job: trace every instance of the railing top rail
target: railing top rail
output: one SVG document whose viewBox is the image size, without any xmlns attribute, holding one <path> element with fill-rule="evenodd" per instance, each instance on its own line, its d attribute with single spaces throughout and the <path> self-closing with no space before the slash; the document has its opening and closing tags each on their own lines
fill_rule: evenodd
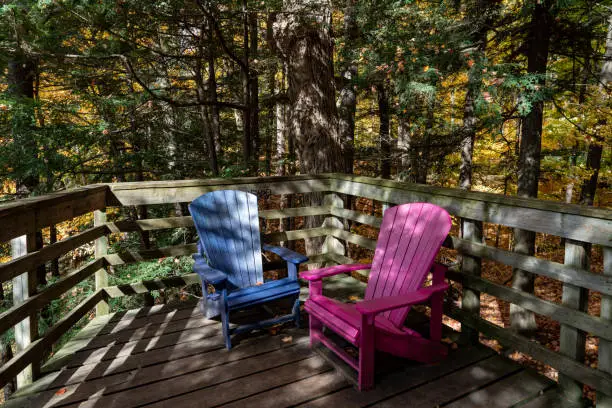
<svg viewBox="0 0 612 408">
<path fill-rule="evenodd" d="M 277 176 L 251 177 L 227 178 L 195 179 L 179 180 L 146 181 L 142 182 L 105 183 L 100 185 L 108 186 L 112 191 L 151 188 L 167 188 L 186 187 L 209 186 L 234 185 L 243 184 L 264 184 L 270 182 L 296 181 L 311 180 L 322 180 L 334 178 L 336 174 L 323 174 L 313 175 L 307 174 L 305 175 Z"/>
<path fill-rule="evenodd" d="M 32 233 L 42 228 L 61 222 L 97 209 L 104 208 L 105 206 L 108 187 L 103 185 L 91 185 L 40 196 L 17 200 L 0 205 L 0 242 L 4 242 L 16 237 Z"/>
<path fill-rule="evenodd" d="M 559 235 L 559 228 L 581 228 L 590 230 L 583 233 L 570 233 L 572 239 L 579 239 L 611 246 L 612 233 L 605 237 L 612 220 L 611 209 L 589 207 L 544 200 L 504 196 L 497 194 L 466 191 L 375 178 L 334 173 L 316 175 L 307 175 L 180 180 L 174 181 L 156 181 L 98 184 L 8 203 L 0 205 L 0 224 L 4 225 L 0 232 L 0 243 L 33 231 L 109 205 L 125 205 L 156 204 L 189 201 L 202 193 L 225 186 L 243 189 L 259 188 L 270 189 L 272 194 L 318 192 L 327 190 L 358 195 L 363 192 L 363 196 L 393 203 L 411 199 L 426 199 L 430 196 L 454 214 L 465 217 L 472 215 L 476 219 L 525 228 L 527 213 L 518 213 L 514 209 L 523 208 L 537 211 L 532 216 L 539 214 L 566 214 L 574 220 L 565 226 L 567 219 L 559 219 L 564 225 L 541 229 L 543 223 L 551 222 L 556 223 L 557 217 L 546 217 L 536 220 L 533 226 L 534 230 Z M 597 236 L 594 240 L 590 239 L 593 234 Z"/>
<path fill-rule="evenodd" d="M 611 209 L 570 204 L 549 200 L 530 198 L 525 198 L 514 196 L 505 196 L 500 194 L 471 191 L 466 191 L 454 188 L 448 188 L 419 184 L 389 180 L 363 176 L 359 176 L 337 173 L 328 174 L 332 179 L 349 181 L 383 187 L 387 187 L 420 192 L 457 198 L 466 199 L 519 207 L 530 208 L 554 212 L 579 215 L 587 217 L 598 218 L 606 220 L 612 220 L 612 211 Z"/>
<path fill-rule="evenodd" d="M 16 213 L 34 210 L 41 207 L 63 202 L 66 198 L 83 197 L 99 191 L 106 191 L 108 187 L 102 184 L 94 184 L 50 193 L 43 195 L 9 201 L 0 204 L 0 220 L 3 218 L 12 216 Z"/>
<path fill-rule="evenodd" d="M 231 189 L 238 189 L 247 191 L 256 190 L 262 190 L 269 194 L 285 194 L 319 192 L 330 191 L 331 175 L 322 175 L 311 175 L 252 177 L 221 179 L 186 180 L 176 181 L 160 181 L 107 184 L 110 189 L 109 199 L 107 203 L 109 206 L 146 205 L 166 204 L 180 202 L 189 202 L 204 193 L 224 188 Z"/>
</svg>

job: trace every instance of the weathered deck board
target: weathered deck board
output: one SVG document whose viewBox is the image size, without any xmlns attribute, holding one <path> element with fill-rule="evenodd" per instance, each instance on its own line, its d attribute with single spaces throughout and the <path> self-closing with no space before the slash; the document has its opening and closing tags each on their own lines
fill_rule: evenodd
<svg viewBox="0 0 612 408">
<path fill-rule="evenodd" d="M 72 355 L 56 361 L 54 370 L 7 402 L 6 407 L 135 407 L 139 406 L 156 407 L 282 407 L 286 406 L 321 407 L 408 406 L 413 407 L 458 406 L 508 407 L 522 404 L 544 407 L 553 397 L 548 393 L 539 395 L 552 387 L 552 382 L 531 372 L 479 345 L 454 350 L 445 361 L 434 365 L 422 365 L 407 361 L 383 367 L 373 391 L 360 393 L 332 366 L 308 347 L 307 330 L 283 327 L 279 335 L 272 336 L 265 332 L 237 339 L 235 349 L 225 351 L 219 323 L 205 320 L 192 305 L 182 309 L 159 307 L 105 316 L 94 320 L 72 341 L 65 345 Z"/>
<path fill-rule="evenodd" d="M 318 398 L 299 406 L 306 407 L 338 407 L 342 406 L 363 407 L 386 399 L 405 391 L 424 385 L 433 380 L 490 357 L 495 353 L 491 350 L 483 347 L 469 347 L 454 355 L 442 364 L 430 365 L 413 364 L 400 371 L 377 377 L 377 384 L 374 389 L 366 393 L 359 393 L 354 388 L 350 387 L 335 393 Z"/>
<path fill-rule="evenodd" d="M 225 407 L 240 408 L 245 407 L 258 407 L 263 408 L 268 407 L 273 408 L 294 406 L 308 400 L 345 388 L 349 386 L 342 376 L 334 371 L 326 371 L 328 372 L 313 376 L 279 387 L 263 392 L 252 395 L 248 398 L 235 400 L 234 402 L 223 405 Z"/>
<path fill-rule="evenodd" d="M 556 389 L 552 388 L 545 392 L 532 399 L 516 405 L 516 408 L 544 408 L 561 406 L 560 396 Z M 570 406 L 566 401 L 562 401 L 565 405 Z"/>
<path fill-rule="evenodd" d="M 111 343 L 105 347 L 89 350 L 75 352 L 65 367 L 76 367 L 86 364 L 96 364 L 100 362 L 114 359 L 121 357 L 132 355 L 179 344 L 198 340 L 202 341 L 217 336 L 219 332 L 218 328 L 213 325 L 209 325 L 203 327 L 165 334 L 155 338 L 145 339 L 142 341 L 132 341 L 120 344 Z"/>
<path fill-rule="evenodd" d="M 406 406 L 415 407 L 428 407 L 440 405 L 486 386 L 492 384 L 508 375 L 520 371 L 521 367 L 510 361 L 498 356 L 494 356 L 429 382 L 420 387 L 415 388 L 375 405 L 377 408 Z"/>
<path fill-rule="evenodd" d="M 545 378 L 529 370 L 522 370 L 484 389 L 471 393 L 447 406 L 447 408 L 458 408 L 467 406 L 477 408 L 500 408 L 514 405 L 530 398 L 537 397 L 541 391 L 552 386 L 552 381 Z"/>
</svg>

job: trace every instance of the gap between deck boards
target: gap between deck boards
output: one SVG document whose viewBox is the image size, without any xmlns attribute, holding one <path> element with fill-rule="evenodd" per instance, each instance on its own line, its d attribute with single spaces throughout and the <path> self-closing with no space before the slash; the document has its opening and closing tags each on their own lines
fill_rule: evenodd
<svg viewBox="0 0 612 408">
<path fill-rule="evenodd" d="M 547 400 L 539 395 L 553 387 L 554 383 L 499 356 L 484 346 L 467 347 L 451 353 L 448 359 L 436 365 L 407 364 L 398 370 L 377 374 L 375 390 L 360 393 L 324 359 L 308 349 L 307 330 L 283 327 L 280 336 L 261 335 L 243 339 L 231 352 L 224 349 L 219 325 L 212 321 L 202 325 L 203 318 L 192 307 L 174 310 L 161 308 L 129 312 L 92 321 L 70 345 L 72 361 L 58 359 L 65 364 L 38 381 L 7 402 L 7 407 L 49 407 L 53 406 L 126 407 L 234 406 L 249 407 L 284 406 L 325 407 L 407 406 L 414 407 L 447 406 L 451 407 L 474 406 L 506 408 L 521 403 L 540 408 Z M 114 337 L 118 343 L 104 346 L 103 341 L 90 342 L 97 337 L 111 341 Z M 501 397 L 491 402 L 491 391 Z"/>
</svg>

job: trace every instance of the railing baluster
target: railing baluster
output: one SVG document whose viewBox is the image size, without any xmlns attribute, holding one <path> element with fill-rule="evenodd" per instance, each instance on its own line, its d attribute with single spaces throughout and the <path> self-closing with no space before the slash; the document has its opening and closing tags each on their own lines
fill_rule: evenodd
<svg viewBox="0 0 612 408">
<path fill-rule="evenodd" d="M 574 327 L 568 325 L 562 324 L 560 334 L 560 352 L 565 355 L 583 364 L 585 357 L 586 333 Z M 586 243 L 567 239 L 565 243 L 565 264 L 579 267 L 585 270 L 589 270 L 590 266 L 590 259 L 591 245 Z M 586 312 L 588 305 L 588 290 L 584 288 L 566 283 L 563 285 L 562 302 L 564 306 Z M 580 403 L 583 398 L 583 384 L 574 380 L 560 372 L 559 375 L 559 384 L 562 390 L 563 397 L 573 403 Z"/>
<path fill-rule="evenodd" d="M 612 375 L 612 341 L 601 338 L 599 340 L 598 369 Z M 612 321 L 612 296 L 602 295 L 601 302 L 601 308 L 600 317 L 609 321 Z M 612 276 L 612 247 L 603 247 L 603 257 L 604 267 L 603 274 L 605 275 Z M 599 389 L 596 398 L 597 408 L 612 408 L 612 391 L 605 394 Z"/>
<path fill-rule="evenodd" d="M 345 248 L 343 242 L 331 235 L 328 235 L 325 239 L 322 249 L 322 253 L 337 254 L 343 256 L 345 255 Z M 327 207 L 344 208 L 344 202 L 339 194 L 326 194 L 323 201 L 323 205 Z M 334 216 L 330 216 L 325 218 L 323 223 L 323 227 L 331 228 L 344 229 L 344 222 L 339 218 Z"/>
<path fill-rule="evenodd" d="M 95 258 L 100 258 L 106 256 L 108 253 L 108 236 L 105 235 L 95 240 Z M 108 286 L 108 276 L 106 267 L 99 269 L 95 274 L 95 282 L 96 290 L 99 290 Z M 106 209 L 94 210 L 94 226 L 99 226 L 105 224 L 107 221 Z M 96 316 L 101 316 L 109 313 L 109 304 L 105 301 L 101 301 L 96 306 Z"/>
<path fill-rule="evenodd" d="M 382 214 L 384 217 L 384 214 L 386 211 L 387 210 L 393 206 L 394 205 L 388 202 L 383 202 L 382 205 Z"/>
<path fill-rule="evenodd" d="M 36 310 L 30 316 L 15 325 L 15 335 L 16 351 L 19 352 L 28 347 L 38 337 L 38 320 Z M 13 304 L 17 305 L 25 301 L 36 292 L 36 267 L 12 279 L 13 293 Z M 11 240 L 11 252 L 12 258 L 18 258 L 36 250 L 36 240 L 35 233 L 31 233 Z M 40 370 L 40 363 L 29 365 L 17 375 L 17 387 L 18 389 L 33 382 L 39 374 Z"/>
<path fill-rule="evenodd" d="M 461 308 L 476 317 L 480 317 L 480 292 L 470 288 L 464 284 L 463 288 Z M 466 219 L 461 219 L 461 230 L 462 238 L 466 240 L 482 243 L 482 231 L 483 225 L 481 221 Z M 461 256 L 462 268 L 462 272 L 466 274 L 481 277 L 481 258 L 463 254 Z M 479 342 L 479 332 L 471 328 L 464 324 L 461 325 L 461 341 L 468 343 L 475 344 Z"/>
</svg>

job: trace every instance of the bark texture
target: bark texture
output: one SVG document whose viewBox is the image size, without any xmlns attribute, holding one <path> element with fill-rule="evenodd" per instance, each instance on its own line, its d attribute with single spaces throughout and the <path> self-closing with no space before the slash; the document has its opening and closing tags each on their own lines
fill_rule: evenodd
<svg viewBox="0 0 612 408">
<path fill-rule="evenodd" d="M 260 143 L 261 145 L 259 130 L 260 132 L 259 115 L 259 85 L 258 80 L 259 74 L 256 67 L 251 66 L 249 72 L 249 98 L 250 130 L 250 134 L 252 141 L 252 148 L 253 160 L 252 165 L 255 173 L 258 171 L 259 163 Z M 256 61 L 258 57 L 258 27 L 257 13 L 249 13 L 249 34 L 250 48 L 249 53 L 252 60 Z"/>
<path fill-rule="evenodd" d="M 584 205 L 593 205 L 597 188 L 598 179 L 602 161 L 603 147 L 605 141 L 603 136 L 596 134 L 592 136 L 588 149 L 586 166 L 590 174 L 582 183 L 580 195 L 580 203 Z M 610 91 L 609 87 L 612 82 L 612 14 L 608 20 L 609 23 L 607 32 L 606 49 L 601 70 L 599 77 L 601 95 L 609 95 Z M 597 125 L 596 132 L 602 130 L 609 126 L 608 119 L 604 119 Z"/>
<path fill-rule="evenodd" d="M 288 115 L 288 133 L 295 142 L 298 156 L 301 174 L 312 174 L 343 171 L 344 163 L 338 129 L 338 117 L 332 60 L 333 50 L 333 42 L 330 34 L 331 20 L 331 2 L 322 0 L 290 0 L 282 2 L 284 13 L 279 14 L 274 24 L 274 38 L 278 49 L 287 65 L 289 110 Z M 309 254 L 320 253 L 322 246 L 322 239 L 307 239 L 306 250 Z M 322 226 L 323 217 L 308 217 L 306 223 L 307 228 Z M 310 194 L 308 205 L 321 205 L 323 198 L 322 194 Z"/>
<path fill-rule="evenodd" d="M 397 151 L 398 149 L 400 167 L 397 172 L 397 177 L 398 181 L 415 182 L 414 167 L 415 163 L 414 148 L 412 145 L 412 137 L 409 120 L 405 115 L 401 114 L 398 117 L 398 130 Z"/>
<path fill-rule="evenodd" d="M 519 197 L 537 198 L 540 171 L 541 139 L 543 119 L 543 101 L 534 102 L 530 113 L 522 119 L 521 126 L 522 130 L 519 151 L 519 163 L 517 193 Z M 551 1 L 547 0 L 533 5 L 531 20 L 527 39 L 529 46 L 527 53 L 529 73 L 542 75 L 546 74 L 549 51 L 551 17 L 550 12 Z M 530 336 L 537 329 L 534 313 L 511 303 L 510 308 L 510 316 L 511 326 L 514 330 Z M 535 255 L 535 232 L 515 228 L 514 233 L 514 251 L 522 254 Z M 513 269 L 512 287 L 528 293 L 533 293 L 535 275 L 520 269 Z M 544 85 L 543 78 L 540 85 Z"/>
<path fill-rule="evenodd" d="M 391 152 L 390 129 L 390 111 L 388 94 L 385 85 L 381 84 L 376 86 L 379 114 L 379 138 L 380 160 L 380 176 L 385 179 L 389 179 L 391 174 Z"/>
<path fill-rule="evenodd" d="M 290 107 L 288 130 L 295 138 L 301 173 L 312 174 L 327 172 L 342 171 L 343 163 L 338 132 L 338 116 L 335 100 L 335 88 L 332 61 L 333 42 L 329 30 L 331 22 L 331 5 L 329 1 L 316 0 L 284 1 L 284 13 L 279 14 L 274 25 L 274 34 L 277 45 L 287 63 L 288 71 L 288 96 Z"/>
<path fill-rule="evenodd" d="M 356 0 L 347 0 L 345 8 L 344 25 L 344 51 L 342 55 L 342 64 L 341 81 L 342 87 L 339 93 L 338 103 L 339 123 L 339 135 L 341 142 L 344 159 L 344 172 L 348 174 L 353 174 L 354 158 L 354 143 L 355 119 L 357 100 L 357 94 L 355 87 L 358 72 L 357 65 L 353 63 L 352 59 L 350 54 L 359 36 L 359 32 L 356 17 Z"/>
<path fill-rule="evenodd" d="M 18 148 L 22 149 L 21 154 L 25 160 L 30 160 L 38 155 L 36 140 L 32 138 L 30 131 L 34 124 L 35 118 L 33 106 L 34 98 L 35 81 L 37 68 L 37 61 L 19 50 L 13 55 L 8 63 L 8 95 L 24 104 L 28 108 L 19 110 L 12 116 L 13 125 L 12 134 L 15 144 Z M 39 186 L 39 180 L 36 175 L 31 174 L 22 177 L 16 181 L 18 198 L 22 198 L 26 197 L 33 192 Z"/>
</svg>

